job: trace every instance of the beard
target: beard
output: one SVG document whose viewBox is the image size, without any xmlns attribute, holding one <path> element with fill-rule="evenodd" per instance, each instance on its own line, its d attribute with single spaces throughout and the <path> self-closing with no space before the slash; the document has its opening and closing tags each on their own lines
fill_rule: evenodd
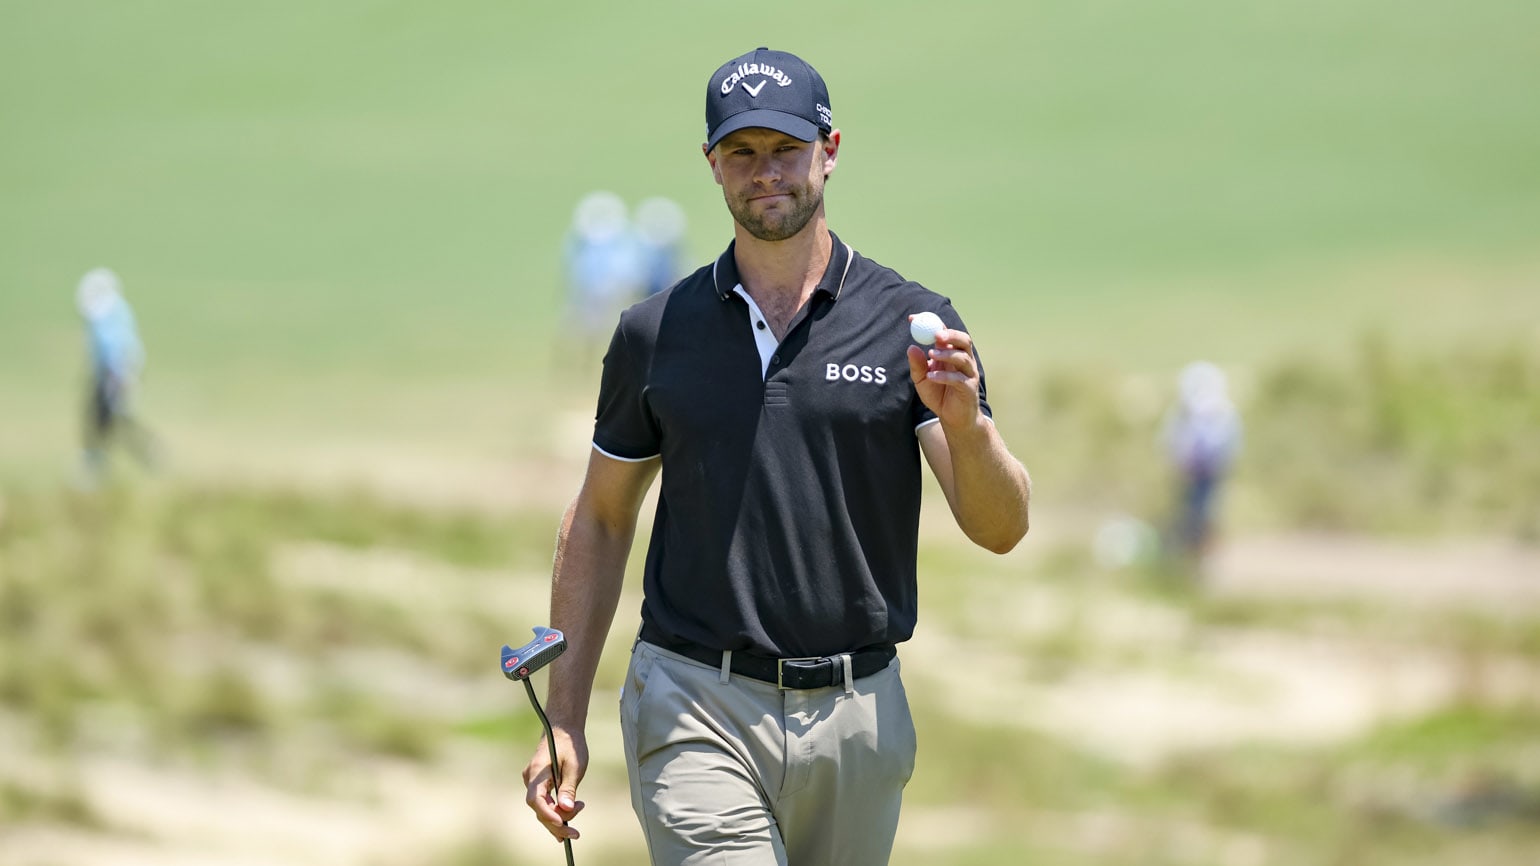
<svg viewBox="0 0 1540 866">
<path fill-rule="evenodd" d="M 821 185 L 815 188 L 811 184 L 805 187 L 789 189 L 785 191 L 790 197 L 790 209 L 778 209 L 766 212 L 755 213 L 748 199 L 735 199 L 724 194 L 728 207 L 736 222 L 756 238 L 763 241 L 783 241 L 796 235 L 809 223 L 823 202 L 823 191 Z"/>
</svg>

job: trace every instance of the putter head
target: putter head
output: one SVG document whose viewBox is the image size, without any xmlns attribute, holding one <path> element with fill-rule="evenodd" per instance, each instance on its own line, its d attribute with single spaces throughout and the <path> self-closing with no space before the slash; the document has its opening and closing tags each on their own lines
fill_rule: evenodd
<svg viewBox="0 0 1540 866">
<path fill-rule="evenodd" d="M 547 665 L 566 649 L 565 635 L 559 630 L 543 627 L 534 627 L 534 640 L 516 649 L 504 644 L 501 653 L 502 670 L 505 676 L 514 681 L 527 679 L 533 672 Z"/>
</svg>

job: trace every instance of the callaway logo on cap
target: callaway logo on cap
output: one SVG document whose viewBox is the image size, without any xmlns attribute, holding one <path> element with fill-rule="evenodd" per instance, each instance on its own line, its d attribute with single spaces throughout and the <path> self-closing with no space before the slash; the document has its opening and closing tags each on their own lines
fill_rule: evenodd
<svg viewBox="0 0 1540 866">
<path fill-rule="evenodd" d="M 827 88 L 822 78 L 809 64 L 792 54 L 762 47 L 728 62 L 718 69 L 708 82 L 706 109 L 707 149 L 712 148 L 727 134 L 750 127 L 769 128 L 805 141 L 814 141 L 820 132 L 832 132 L 832 116 Z"/>
</svg>

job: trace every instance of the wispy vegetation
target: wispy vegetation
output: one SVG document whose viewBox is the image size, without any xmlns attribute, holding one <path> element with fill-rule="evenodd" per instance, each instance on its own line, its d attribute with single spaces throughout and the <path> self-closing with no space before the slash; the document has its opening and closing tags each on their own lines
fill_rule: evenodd
<svg viewBox="0 0 1540 866">
<path fill-rule="evenodd" d="M 456 742 L 533 744 L 538 722 L 490 668 L 496 647 L 524 626 L 480 598 L 490 584 L 544 580 L 555 513 L 414 508 L 358 490 L 270 489 L 169 480 L 119 484 L 95 494 L 22 488 L 7 494 L 0 532 L 0 704 L 59 765 L 99 735 L 104 717 L 133 728 L 157 754 L 240 761 L 259 774 L 293 740 L 328 743 L 331 754 L 432 764 Z M 1174 864 L 1222 862 L 1310 864 L 1509 863 L 1540 838 L 1536 708 L 1485 684 L 1501 664 L 1540 664 L 1540 619 L 1523 616 L 1392 609 L 1360 602 L 1217 598 L 1172 580 L 1157 565 L 1110 575 L 1082 548 L 1067 544 L 1038 559 L 1030 583 L 1058 600 L 1033 626 L 996 627 L 990 651 L 1016 655 L 1033 681 L 1047 685 L 1089 671 L 1132 670 L 1194 675 L 1183 649 L 1203 634 L 1257 630 L 1312 639 L 1360 639 L 1437 648 L 1460 657 L 1468 679 L 1457 704 L 1334 747 L 1212 747 L 1149 766 L 1127 766 L 1026 726 L 975 719 L 918 688 L 912 698 L 925 749 L 909 800 L 916 815 L 967 803 L 978 836 L 922 858 L 931 863 Z M 1384 531 L 1502 531 L 1526 539 L 1535 507 L 1534 456 L 1522 447 L 1535 422 L 1540 363 L 1527 345 L 1479 347 L 1448 356 L 1426 355 L 1369 338 L 1349 362 L 1297 360 L 1258 372 L 1241 394 L 1250 438 L 1235 483 L 1269 506 L 1238 518 L 1282 526 Z M 1159 384 L 1137 376 L 1058 372 L 1003 398 L 1036 433 L 1033 446 L 1062 459 L 1040 463 L 1038 478 L 1062 506 L 1159 513 L 1169 484 L 1153 440 L 1165 397 Z M 921 553 L 929 568 L 964 562 L 972 577 L 926 611 L 942 628 L 975 635 L 1006 612 L 1023 581 L 998 559 L 966 557 L 930 540 Z M 0 815 L 8 820 L 100 824 L 88 799 L 73 785 L 41 785 L 18 776 L 0 784 Z M 413 695 L 447 683 L 479 681 L 509 698 L 500 708 L 401 699 L 402 677 Z M 1110 601 L 1143 618 L 1152 633 L 1110 642 L 1097 623 Z M 492 837 L 445 850 L 446 862 L 506 862 L 512 856 Z M 1454 478 L 1442 496 L 1386 496 L 1430 488 Z M 1337 491 L 1323 507 L 1316 491 Z"/>
<path fill-rule="evenodd" d="M 1429 352 L 1398 344 L 1382 334 L 1365 337 L 1351 366 L 1344 368 L 1303 358 L 1265 372 L 1248 402 L 1251 446 L 1245 467 L 1250 479 L 1276 503 L 1281 519 L 1291 524 L 1371 531 L 1496 533 L 1540 542 L 1540 420 L 1540 347 L 1532 342 L 1506 341 L 1449 352 Z"/>
<path fill-rule="evenodd" d="M 128 704 L 167 745 L 231 737 L 259 740 L 281 734 L 296 715 L 325 720 L 348 747 L 425 758 L 438 736 L 436 723 L 400 706 L 387 706 L 367 682 L 353 683 L 333 671 L 336 655 L 361 649 L 393 648 L 438 667 L 448 679 L 491 670 L 506 625 L 465 598 L 450 609 L 453 621 L 377 597 L 359 575 L 355 593 L 283 583 L 274 573 L 274 557 L 288 542 L 305 541 L 414 550 L 451 566 L 468 562 L 512 573 L 532 561 L 515 551 L 537 521 L 544 536 L 549 519 L 436 511 L 412 512 L 356 493 L 332 496 L 174 485 L 117 488 L 98 495 L 23 493 L 7 498 L 0 545 L 0 704 L 22 712 L 57 749 L 70 745 L 84 710 L 99 701 Z M 293 656 L 284 677 L 298 684 L 273 687 L 263 652 Z M 463 589 L 440 587 L 449 597 L 462 598 Z"/>
<path fill-rule="evenodd" d="M 1423 348 L 1370 333 L 1347 359 L 1298 354 L 1254 370 L 1236 370 L 1236 397 L 1245 427 L 1245 443 L 1226 494 L 1226 516 L 1244 529 L 1264 527 L 1398 534 L 1504 536 L 1524 542 L 1540 541 L 1540 363 L 1540 343 L 1517 339 L 1445 349 Z M 1008 435 L 1026 444 L 1038 487 L 1058 504 L 1104 512 L 1129 512 L 1158 523 L 1166 518 L 1174 478 L 1158 443 L 1163 414 L 1174 398 L 1174 383 L 1108 369 L 1058 369 L 1031 380 L 1014 381 L 991 396 L 1003 406 Z"/>
</svg>

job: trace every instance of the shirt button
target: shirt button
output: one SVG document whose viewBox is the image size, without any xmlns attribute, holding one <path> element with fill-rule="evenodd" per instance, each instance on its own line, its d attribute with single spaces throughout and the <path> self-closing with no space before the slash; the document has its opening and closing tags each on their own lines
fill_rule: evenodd
<svg viewBox="0 0 1540 866">
<path fill-rule="evenodd" d="M 764 330 L 766 327 L 766 323 L 763 321 L 757 321 L 757 329 Z"/>
</svg>

